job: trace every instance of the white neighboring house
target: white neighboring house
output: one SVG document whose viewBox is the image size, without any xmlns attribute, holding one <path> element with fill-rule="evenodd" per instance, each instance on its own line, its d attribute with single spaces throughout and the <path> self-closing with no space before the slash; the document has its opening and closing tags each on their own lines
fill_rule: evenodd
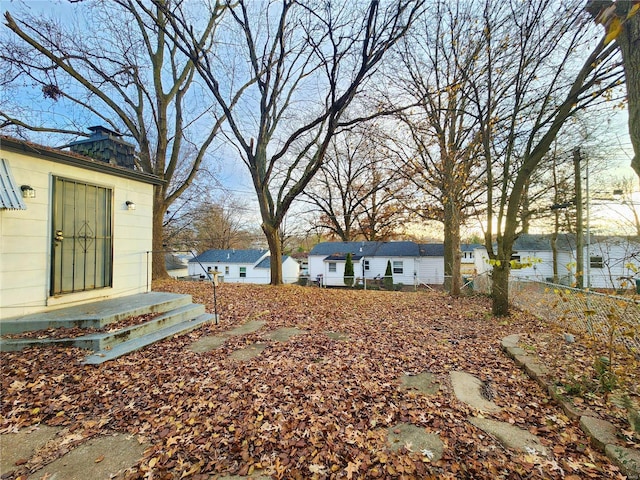
<svg viewBox="0 0 640 480">
<path fill-rule="evenodd" d="M 511 260 L 518 262 L 523 267 L 511 269 L 510 273 L 511 277 L 526 278 L 541 281 L 553 282 L 553 250 L 551 244 L 551 235 L 522 234 L 515 241 Z M 575 236 L 560 233 L 556 242 L 557 252 L 557 260 L 558 282 L 564 285 L 571 285 L 575 280 Z M 491 274 L 492 267 L 488 261 L 488 255 L 483 245 L 475 249 L 475 267 L 478 274 Z"/>
<path fill-rule="evenodd" d="M 120 154 L 132 157 L 124 160 L 133 162 L 133 146 L 113 137 L 118 135 L 95 126 L 101 151 L 108 155 L 101 160 L 8 137 L 0 137 L 0 319 L 47 311 L 66 306 L 150 291 L 150 268 L 152 244 L 153 187 L 163 182 L 157 177 L 119 166 Z M 88 149 L 92 144 L 87 140 L 84 144 Z"/>
<path fill-rule="evenodd" d="M 165 264 L 167 271 L 168 275 L 173 278 L 179 278 L 188 276 L 188 261 L 195 256 L 190 253 L 185 253 L 175 252 L 165 254 Z"/>
<path fill-rule="evenodd" d="M 461 252 L 461 274 L 464 276 L 472 276 L 476 274 L 475 255 L 476 250 L 484 246 L 480 244 L 461 244 L 460 248 Z"/>
<path fill-rule="evenodd" d="M 255 249 L 251 250 L 230 250 L 208 250 L 189 261 L 188 266 L 189 276 L 198 276 L 202 278 L 207 278 L 207 273 L 217 271 L 224 282 L 240 283 L 269 284 L 271 279 L 270 265 L 271 258 L 268 250 Z M 282 264 L 283 282 L 288 283 L 297 282 L 299 277 L 299 263 L 289 256 L 283 255 Z"/>
<path fill-rule="evenodd" d="M 632 288 L 637 275 L 629 265 L 635 265 L 635 269 L 640 269 L 640 240 L 621 237 L 591 237 L 591 244 L 585 246 L 584 284 L 593 288 L 616 289 L 625 287 Z M 553 278 L 553 253 L 551 247 L 551 235 L 522 235 L 515 241 L 512 259 L 524 263 L 534 260 L 530 266 L 511 270 L 510 275 L 514 277 L 525 278 L 551 282 Z M 574 235 L 560 234 L 557 243 L 557 267 L 560 284 L 571 286 L 576 281 L 576 244 Z M 492 268 L 487 260 L 488 256 L 485 248 L 481 247 L 476 250 L 476 268 L 479 273 L 490 273 Z"/>
<path fill-rule="evenodd" d="M 422 245 L 409 241 L 380 242 L 370 241 L 358 241 L 356 242 L 323 242 L 315 246 L 311 251 L 308 258 L 309 270 L 309 275 L 312 281 L 319 281 L 326 286 L 343 286 L 346 257 L 349 252 L 352 256 L 356 284 L 364 279 L 371 280 L 384 278 L 388 261 L 391 263 L 394 284 L 414 285 L 421 284 L 441 284 L 445 281 L 443 275 L 444 269 L 443 246 L 439 244 L 426 244 Z"/>
<path fill-rule="evenodd" d="M 588 285 L 592 288 L 614 289 L 635 288 L 635 279 L 640 278 L 640 239 L 635 238 L 608 236 L 592 238 L 589 248 L 589 257 L 585 256 L 585 263 L 589 261 L 589 269 L 585 268 L 585 275 L 588 271 Z"/>
</svg>

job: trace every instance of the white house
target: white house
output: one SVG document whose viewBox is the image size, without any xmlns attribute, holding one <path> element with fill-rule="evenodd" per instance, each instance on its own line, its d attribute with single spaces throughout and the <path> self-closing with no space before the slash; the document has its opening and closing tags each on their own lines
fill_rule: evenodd
<svg viewBox="0 0 640 480">
<path fill-rule="evenodd" d="M 162 183 L 159 178 L 116 165 L 112 157 L 96 160 L 80 154 L 47 147 L 7 137 L 0 138 L 0 320 L 91 301 L 145 292 L 150 289 L 150 267 L 152 244 L 153 187 Z M 134 153 L 131 145 L 116 140 L 119 147 L 126 147 L 125 155 Z"/>
<path fill-rule="evenodd" d="M 444 250 L 441 244 L 419 244 L 409 241 L 380 242 L 370 241 L 360 241 L 356 242 L 323 242 L 315 246 L 309 254 L 308 261 L 310 278 L 316 282 L 320 278 L 322 284 L 328 286 L 339 286 L 344 285 L 344 272 L 347 253 L 351 254 L 354 267 L 354 273 L 356 283 L 364 279 L 371 280 L 383 278 L 386 271 L 387 263 L 390 262 L 392 268 L 393 282 L 407 285 L 430 284 L 442 284 L 444 280 Z"/>
<path fill-rule="evenodd" d="M 460 248 L 461 252 L 461 274 L 464 276 L 472 276 L 476 274 L 475 255 L 476 250 L 484 247 L 480 244 L 461 244 Z"/>
<path fill-rule="evenodd" d="M 616 289 L 624 287 L 632 288 L 636 275 L 634 269 L 640 269 L 640 241 L 622 237 L 591 237 L 591 242 L 583 248 L 585 252 L 583 272 L 585 286 L 596 288 Z M 515 242 L 512 258 L 525 266 L 511 270 L 510 276 L 520 278 L 528 278 L 541 281 L 553 281 L 553 252 L 551 246 L 551 235 L 521 235 Z M 573 285 L 576 280 L 577 259 L 575 235 L 560 234 L 557 241 L 557 260 L 558 282 L 564 285 Z M 492 268 L 488 261 L 488 256 L 485 248 L 481 247 L 476 250 L 476 268 L 478 273 L 490 273 Z"/>
<path fill-rule="evenodd" d="M 188 261 L 188 271 L 190 276 L 200 276 L 206 278 L 208 273 L 218 271 L 224 282 L 245 283 L 266 284 L 270 283 L 271 267 L 271 258 L 268 250 L 255 249 L 251 250 L 231 250 L 209 250 Z M 298 281 L 300 268 L 298 262 L 289 256 L 284 255 L 282 261 L 283 279 L 284 283 L 293 283 Z"/>
<path fill-rule="evenodd" d="M 588 247 L 589 251 L 588 258 L 585 254 L 585 263 L 589 262 L 588 269 L 585 264 L 585 274 L 588 279 L 588 285 L 592 288 L 614 289 L 635 288 L 635 279 L 640 277 L 640 239 L 634 238 L 609 236 L 605 237 L 593 237 Z"/>
</svg>

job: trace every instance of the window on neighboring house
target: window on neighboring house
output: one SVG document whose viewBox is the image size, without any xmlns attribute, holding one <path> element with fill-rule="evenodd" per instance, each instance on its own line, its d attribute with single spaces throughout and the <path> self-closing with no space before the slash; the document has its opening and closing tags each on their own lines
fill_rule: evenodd
<svg viewBox="0 0 640 480">
<path fill-rule="evenodd" d="M 593 268 L 602 269 L 603 267 L 603 257 L 601 256 L 591 256 L 590 259 L 590 267 Z"/>
<path fill-rule="evenodd" d="M 240 278 L 245 278 L 247 276 L 246 273 L 246 267 L 239 267 L 239 274 Z"/>
<path fill-rule="evenodd" d="M 225 275 L 229 275 L 230 271 L 230 267 L 229 266 L 225 266 Z"/>
<path fill-rule="evenodd" d="M 328 271 L 331 272 L 336 272 L 337 270 L 337 264 L 334 262 L 330 262 L 328 265 Z"/>
<path fill-rule="evenodd" d="M 364 260 L 364 269 L 365 271 L 369 271 L 370 269 L 370 265 L 369 260 Z"/>
<path fill-rule="evenodd" d="M 393 273 L 396 274 L 403 274 L 403 262 L 401 261 L 393 261 Z"/>
<path fill-rule="evenodd" d="M 520 263 L 521 259 L 521 256 L 519 255 L 512 255 L 511 258 L 511 260 L 515 261 L 519 263 Z"/>
</svg>

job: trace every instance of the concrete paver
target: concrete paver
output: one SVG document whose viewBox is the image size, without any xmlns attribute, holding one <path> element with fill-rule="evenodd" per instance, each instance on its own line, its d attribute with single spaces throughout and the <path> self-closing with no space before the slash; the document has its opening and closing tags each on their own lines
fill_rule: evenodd
<svg viewBox="0 0 640 480">
<path fill-rule="evenodd" d="M 135 437 L 122 434 L 117 434 L 110 436 L 104 436 L 91 439 L 75 448 L 68 453 L 39 470 L 28 478 L 34 480 L 44 478 L 51 480 L 85 480 L 89 478 L 93 480 L 107 480 L 115 478 L 123 478 L 116 475 L 135 464 L 142 456 L 146 446 L 139 443 Z"/>
<path fill-rule="evenodd" d="M 528 453 L 535 453 L 543 456 L 547 456 L 547 449 L 542 445 L 537 437 L 526 430 L 521 429 L 505 422 L 475 417 L 469 417 L 468 421 L 485 432 L 494 436 L 506 447 Z"/>
<path fill-rule="evenodd" d="M 414 390 L 427 395 L 434 395 L 438 393 L 440 386 L 436 379 L 435 375 L 429 372 L 423 372 L 416 375 L 408 375 L 406 374 L 401 377 L 401 388 L 409 390 Z"/>
<path fill-rule="evenodd" d="M 466 372 L 458 371 L 451 371 L 450 375 L 454 390 L 457 399 L 467 404 L 480 411 L 495 413 L 503 410 L 497 404 L 484 398 L 481 394 L 482 381 L 473 375 Z"/>
<path fill-rule="evenodd" d="M 17 467 L 16 462 L 27 460 L 31 457 L 50 440 L 54 438 L 61 429 L 58 427 L 52 427 L 41 425 L 36 427 L 24 429 L 16 433 L 9 433 L 0 435 L 0 474 L 4 474 L 12 471 Z"/>
<path fill-rule="evenodd" d="M 265 343 L 257 343 L 249 345 L 245 348 L 237 350 L 231 353 L 229 357 L 233 359 L 243 361 L 247 361 L 260 355 L 266 348 L 269 345 Z"/>
<path fill-rule="evenodd" d="M 288 341 L 291 337 L 308 333 L 308 331 L 300 329 L 293 327 L 285 327 L 270 332 L 266 335 L 269 339 L 280 342 L 284 342 Z"/>
<path fill-rule="evenodd" d="M 439 460 L 442 456 L 444 451 L 444 445 L 440 438 L 437 434 L 427 432 L 425 429 L 414 425 L 401 423 L 389 428 L 388 433 L 387 440 L 391 451 L 396 451 L 403 447 L 415 452 L 420 452 L 429 459 L 434 462 Z"/>
</svg>

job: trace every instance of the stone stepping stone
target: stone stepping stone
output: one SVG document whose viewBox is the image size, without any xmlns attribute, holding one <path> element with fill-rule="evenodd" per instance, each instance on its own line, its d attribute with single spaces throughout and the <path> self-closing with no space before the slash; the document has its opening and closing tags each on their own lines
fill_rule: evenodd
<svg viewBox="0 0 640 480">
<path fill-rule="evenodd" d="M 291 338 L 298 335 L 302 335 L 308 333 L 308 331 L 300 329 L 293 327 L 285 327 L 270 332 L 266 334 L 266 337 L 272 340 L 280 342 L 286 342 Z"/>
<path fill-rule="evenodd" d="M 422 372 L 422 373 L 415 375 L 404 374 L 401 378 L 401 388 L 407 390 L 414 390 L 427 395 L 434 395 L 438 393 L 440 386 L 436 379 L 435 375 L 429 372 Z"/>
<path fill-rule="evenodd" d="M 207 337 L 203 337 L 191 344 L 189 347 L 190 350 L 196 353 L 202 353 L 214 350 L 218 348 L 224 344 L 229 337 L 217 336 L 209 336 Z"/>
<path fill-rule="evenodd" d="M 497 404 L 484 398 L 481 394 L 482 381 L 476 377 L 468 373 L 460 371 L 451 371 L 450 376 L 456 398 L 460 401 L 465 403 L 478 410 L 486 412 L 495 413 L 503 410 Z"/>
<path fill-rule="evenodd" d="M 547 450 L 541 443 L 539 439 L 528 431 L 517 427 L 506 422 L 499 421 L 475 417 L 469 417 L 468 421 L 485 432 L 497 438 L 500 443 L 505 446 L 519 451 L 532 454 L 534 453 L 543 456 L 547 456 Z"/>
<path fill-rule="evenodd" d="M 345 341 L 349 340 L 349 335 L 341 332 L 325 331 L 324 334 L 331 339 L 337 341 Z"/>
<path fill-rule="evenodd" d="M 203 337 L 191 344 L 189 348 L 192 351 L 196 353 L 202 353 L 214 350 L 223 345 L 226 341 L 230 337 L 253 333 L 263 327 L 266 322 L 262 321 L 250 321 L 231 330 L 220 334 L 221 335 Z"/>
<path fill-rule="evenodd" d="M 53 439 L 62 429 L 58 427 L 52 427 L 41 425 L 36 427 L 23 429 L 16 433 L 9 433 L 0 435 L 0 473 L 5 474 L 12 471 L 17 468 L 16 462 L 21 462 L 29 459 L 49 441 Z"/>
<path fill-rule="evenodd" d="M 44 478 L 74 480 L 121 478 L 116 474 L 136 464 L 143 455 L 146 445 L 140 444 L 135 437 L 123 434 L 115 434 L 117 435 L 96 437 L 78 446 L 66 454 L 34 473 L 29 479 L 39 479 Z"/>
<path fill-rule="evenodd" d="M 627 448 L 617 445 L 608 444 L 605 448 L 605 452 L 607 456 L 612 462 L 618 466 L 623 474 L 628 476 L 629 479 L 636 479 L 640 478 L 640 450 Z"/>
<path fill-rule="evenodd" d="M 269 345 L 265 343 L 255 343 L 250 345 L 245 348 L 237 350 L 231 353 L 228 357 L 240 361 L 248 361 L 260 355 L 266 348 Z"/>
<path fill-rule="evenodd" d="M 224 332 L 223 335 L 230 336 L 235 336 L 253 333 L 263 327 L 267 323 L 264 321 L 257 321 L 252 321 L 246 322 L 246 323 L 236 327 L 228 332 Z"/>
<path fill-rule="evenodd" d="M 440 438 L 437 434 L 425 432 L 425 429 L 411 424 L 401 423 L 388 429 L 387 441 L 391 451 L 398 451 L 400 448 L 405 447 L 413 452 L 419 452 L 433 462 L 437 461 L 442 457 L 444 450 L 444 445 Z"/>
</svg>

